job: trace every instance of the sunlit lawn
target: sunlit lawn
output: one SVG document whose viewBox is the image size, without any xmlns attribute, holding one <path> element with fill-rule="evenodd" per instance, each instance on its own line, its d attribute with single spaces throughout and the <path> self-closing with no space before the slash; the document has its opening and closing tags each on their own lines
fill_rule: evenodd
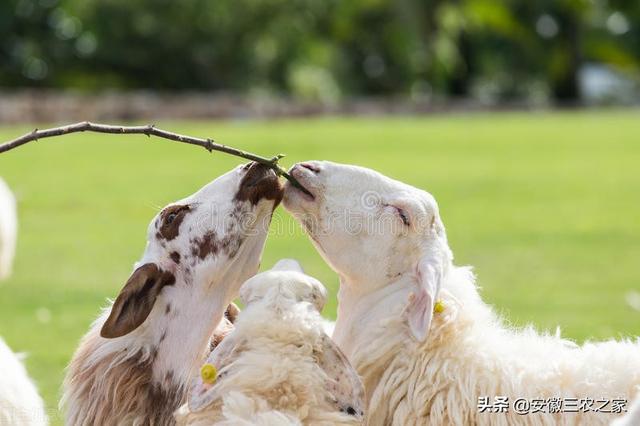
<svg viewBox="0 0 640 426">
<path fill-rule="evenodd" d="M 416 118 L 328 119 L 268 122 L 155 123 L 172 130 L 206 137 L 266 155 L 286 153 L 285 164 L 308 159 L 324 159 L 364 165 L 431 192 L 438 198 L 457 263 L 475 265 L 484 298 L 516 324 L 532 323 L 547 330 L 560 326 L 565 335 L 579 340 L 640 334 L 640 313 L 627 306 L 624 295 L 640 286 L 640 110 L 627 111 L 450 115 Z M 109 136 L 86 134 L 40 141 L 0 156 L 0 174 L 13 188 L 19 200 L 20 226 L 18 250 L 14 276 L 0 286 L 0 333 L 15 350 L 29 353 L 27 364 L 52 410 L 57 404 L 63 371 L 77 343 L 108 298 L 116 295 L 144 247 L 146 225 L 160 206 L 186 195 L 238 163 L 238 159 L 174 143 L 137 136 Z M 265 268 L 281 257 L 298 257 L 309 273 L 321 279 L 335 295 L 338 280 L 285 212 L 279 208 L 262 262 Z M 15 137 L 30 127 L 0 128 L 0 141 Z M 335 296 L 324 313 L 335 315 Z"/>
</svg>

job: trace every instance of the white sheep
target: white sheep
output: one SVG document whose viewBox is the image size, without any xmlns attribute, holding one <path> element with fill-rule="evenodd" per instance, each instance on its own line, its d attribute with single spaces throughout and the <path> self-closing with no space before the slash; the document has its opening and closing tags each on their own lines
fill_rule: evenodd
<svg viewBox="0 0 640 426">
<path fill-rule="evenodd" d="M 4 180 L 0 178 L 0 281 L 6 279 L 11 275 L 16 246 L 17 232 L 17 210 L 15 198 Z"/>
<path fill-rule="evenodd" d="M 13 353 L 1 337 L 0 340 L 0 426 L 42 426 L 48 423 L 43 401 L 37 391 L 35 386 L 28 376 L 19 356 Z"/>
<path fill-rule="evenodd" d="M 223 314 L 245 280 L 257 272 L 273 210 L 281 199 L 282 190 L 276 174 L 265 166 L 253 163 L 235 169 L 213 181 L 191 196 L 166 207 L 151 222 L 147 231 L 147 244 L 144 254 L 113 304 L 96 320 L 81 342 L 68 368 L 61 405 L 66 407 L 66 425 L 169 425 L 174 423 L 173 413 L 184 402 L 188 385 L 216 341 L 229 332 L 229 323 L 223 319 Z"/>
<path fill-rule="evenodd" d="M 240 295 L 246 306 L 237 319 L 234 330 L 211 354 L 204 368 L 214 366 L 218 374 L 210 381 L 198 377 L 190 391 L 188 407 L 184 406 L 177 414 L 178 424 L 185 425 L 353 425 L 362 424 L 364 391 L 359 378 L 340 350 L 324 332 L 324 323 L 319 313 L 326 301 L 326 291 L 320 282 L 304 274 L 296 261 L 282 260 L 271 270 L 257 275 L 241 286 Z"/>
<path fill-rule="evenodd" d="M 368 400 L 367 411 L 369 425 L 419 425 L 608 424 L 617 414 L 594 413 L 602 404 L 599 399 L 612 401 L 602 409 L 619 412 L 624 401 L 635 397 L 640 383 L 640 341 L 623 340 L 579 345 L 555 335 L 542 335 L 529 328 L 517 330 L 506 325 L 480 297 L 469 269 L 454 266 L 436 201 L 430 194 L 367 169 L 325 162 L 312 162 L 295 165 L 291 172 L 312 195 L 307 195 L 289 184 L 285 189 L 284 205 L 307 230 L 316 247 L 340 277 L 338 317 L 333 337 L 363 378 Z M 558 401 L 550 398 L 563 399 L 565 414 L 555 413 Z M 518 411 L 535 411 L 544 402 L 541 412 L 520 415 L 515 411 L 518 397 Z M 510 398 L 505 412 L 503 398 Z"/>
</svg>

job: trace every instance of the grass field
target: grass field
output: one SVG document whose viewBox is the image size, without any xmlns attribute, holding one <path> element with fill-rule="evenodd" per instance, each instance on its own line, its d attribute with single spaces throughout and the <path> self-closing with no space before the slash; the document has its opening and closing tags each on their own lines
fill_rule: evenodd
<svg viewBox="0 0 640 426">
<path fill-rule="evenodd" d="M 266 155 L 286 152 L 285 165 L 308 159 L 324 159 L 364 165 L 433 193 L 439 202 L 457 264 L 474 264 L 484 298 L 515 324 L 532 323 L 545 330 L 561 326 L 565 335 L 578 340 L 640 335 L 640 314 L 625 304 L 625 294 L 640 286 L 640 110 L 614 111 L 449 115 L 418 118 L 325 119 L 270 122 L 155 123 L 165 128 L 194 135 L 215 137 L 218 141 Z M 34 143 L 0 156 L 0 174 L 13 188 L 19 200 L 20 228 L 14 277 L 0 285 L 0 333 L 15 350 L 30 353 L 26 364 L 52 410 L 56 408 L 63 371 L 78 341 L 107 299 L 116 295 L 144 247 L 146 226 L 160 206 L 186 195 L 238 163 L 238 159 L 171 142 L 137 136 L 114 136 L 83 134 Z M 265 268 L 281 257 L 296 257 L 335 294 L 337 279 L 286 213 L 279 208 L 263 259 Z M 29 130 L 25 127 L 0 128 L 0 141 L 12 138 Z M 336 303 L 334 296 L 324 313 L 333 317 Z"/>
</svg>

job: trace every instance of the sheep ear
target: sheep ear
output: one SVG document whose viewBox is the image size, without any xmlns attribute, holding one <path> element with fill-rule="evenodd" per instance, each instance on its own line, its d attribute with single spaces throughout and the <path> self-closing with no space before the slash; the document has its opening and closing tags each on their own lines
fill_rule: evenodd
<svg viewBox="0 0 640 426">
<path fill-rule="evenodd" d="M 113 304 L 110 314 L 103 326 L 100 333 L 103 338 L 114 338 L 124 336 L 137 328 L 146 320 L 152 309 L 158 295 L 164 287 L 175 283 L 175 276 L 170 272 L 161 270 L 155 263 L 148 263 L 139 267 L 133 272 Z"/>
<path fill-rule="evenodd" d="M 191 412 L 197 412 L 202 410 L 221 398 L 224 394 L 221 390 L 220 373 L 224 367 L 228 365 L 236 358 L 235 353 L 241 342 L 232 332 L 224 338 L 215 348 L 210 354 L 205 364 L 213 365 L 216 368 L 218 375 L 213 383 L 205 383 L 200 374 L 194 378 L 189 392 L 188 401 L 188 407 Z"/>
<path fill-rule="evenodd" d="M 318 363 L 328 377 L 326 388 L 332 397 L 336 408 L 338 410 L 352 416 L 356 419 L 361 420 L 364 418 L 364 387 L 356 371 L 343 353 L 335 343 L 325 334 L 322 341 L 322 352 L 319 358 Z"/>
<path fill-rule="evenodd" d="M 435 301 L 441 287 L 443 275 L 443 267 L 440 261 L 434 256 L 422 258 L 417 267 L 417 290 L 410 295 L 406 311 L 409 327 L 414 337 L 421 342 L 425 340 L 433 317 L 433 312 Z"/>
</svg>

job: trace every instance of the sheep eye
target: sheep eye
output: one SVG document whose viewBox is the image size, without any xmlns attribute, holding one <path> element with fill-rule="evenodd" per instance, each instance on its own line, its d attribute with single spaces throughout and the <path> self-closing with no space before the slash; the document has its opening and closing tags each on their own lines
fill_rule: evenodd
<svg viewBox="0 0 640 426">
<path fill-rule="evenodd" d="M 175 213 L 171 213 L 166 217 L 165 222 L 166 224 L 170 224 L 174 221 L 177 216 L 177 214 Z"/>
<path fill-rule="evenodd" d="M 404 225 L 409 226 L 410 224 L 409 218 L 408 216 L 402 209 L 395 207 L 397 212 L 404 224 Z"/>
</svg>

